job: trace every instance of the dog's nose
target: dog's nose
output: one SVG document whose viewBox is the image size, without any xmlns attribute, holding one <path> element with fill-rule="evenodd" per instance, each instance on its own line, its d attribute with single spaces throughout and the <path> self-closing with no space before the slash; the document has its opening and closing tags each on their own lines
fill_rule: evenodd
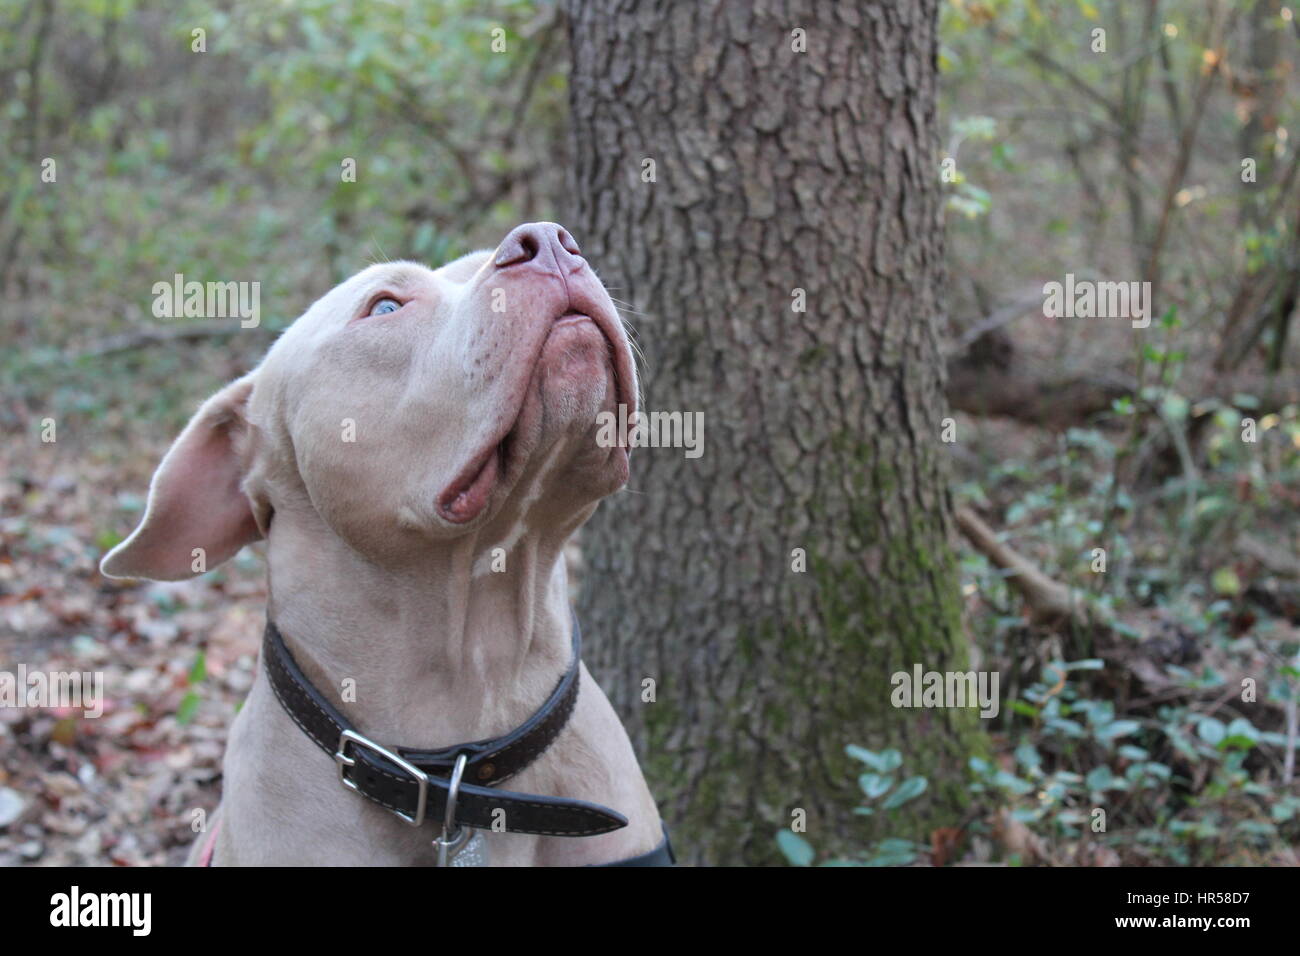
<svg viewBox="0 0 1300 956">
<path fill-rule="evenodd" d="M 532 262 L 549 264 L 551 259 L 565 271 L 571 271 L 565 265 L 567 261 L 581 256 L 581 251 L 573 237 L 563 227 L 551 222 L 539 222 L 520 225 L 511 231 L 497 248 L 494 263 L 499 269 Z"/>
</svg>

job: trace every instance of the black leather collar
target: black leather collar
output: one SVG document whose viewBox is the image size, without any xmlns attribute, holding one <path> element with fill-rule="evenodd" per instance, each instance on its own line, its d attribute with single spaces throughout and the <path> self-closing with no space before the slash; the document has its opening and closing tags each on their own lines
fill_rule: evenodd
<svg viewBox="0 0 1300 956">
<path fill-rule="evenodd" d="M 427 820 L 439 823 L 444 819 L 452 771 L 460 754 L 467 756 L 455 805 L 455 824 L 476 828 L 555 836 L 587 836 L 614 831 L 628 825 L 625 817 L 612 809 L 581 800 L 513 792 L 493 788 L 521 771 L 546 749 L 566 725 L 577 697 L 579 685 L 580 633 L 576 617 L 573 621 L 572 663 L 544 704 L 526 722 L 503 736 L 431 750 L 382 746 L 361 735 L 340 711 L 310 683 L 294 659 L 275 624 L 267 620 L 262 653 L 273 690 L 288 715 L 321 749 L 335 758 L 343 784 L 417 827 Z"/>
</svg>

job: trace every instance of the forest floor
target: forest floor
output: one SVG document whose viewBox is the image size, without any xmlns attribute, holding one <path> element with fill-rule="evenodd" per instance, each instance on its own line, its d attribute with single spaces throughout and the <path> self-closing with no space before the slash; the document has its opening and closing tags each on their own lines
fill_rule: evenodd
<svg viewBox="0 0 1300 956">
<path fill-rule="evenodd" d="M 187 582 L 126 584 L 106 580 L 96 570 L 117 505 L 139 506 L 140 500 L 106 501 L 106 489 L 123 489 L 122 495 L 142 496 L 162 448 L 129 459 L 143 467 L 88 463 L 68 453 L 42 453 L 26 435 L 0 450 L 0 658 L 10 670 L 20 661 L 30 670 L 104 673 L 103 716 L 86 720 L 78 710 L 0 708 L 0 865 L 153 865 L 183 862 L 186 846 L 195 839 L 199 809 L 209 814 L 217 802 L 226 732 L 252 682 L 263 621 L 265 589 L 260 561 L 247 554 L 215 573 Z"/>
</svg>

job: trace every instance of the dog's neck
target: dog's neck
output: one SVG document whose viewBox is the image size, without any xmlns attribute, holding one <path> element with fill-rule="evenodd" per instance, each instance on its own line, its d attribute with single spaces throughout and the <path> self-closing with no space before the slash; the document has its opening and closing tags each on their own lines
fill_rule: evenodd
<svg viewBox="0 0 1300 956">
<path fill-rule="evenodd" d="M 399 568 L 381 567 L 362 557 L 333 534 L 315 513 L 277 514 L 269 535 L 270 613 L 310 680 L 339 706 L 358 728 L 381 743 L 417 747 L 439 747 L 505 733 L 526 719 L 544 700 L 571 661 L 571 623 L 562 545 L 572 528 L 522 533 L 504 556 L 509 573 L 495 573 L 482 563 L 485 536 L 470 534 L 452 544 L 435 548 Z"/>
</svg>

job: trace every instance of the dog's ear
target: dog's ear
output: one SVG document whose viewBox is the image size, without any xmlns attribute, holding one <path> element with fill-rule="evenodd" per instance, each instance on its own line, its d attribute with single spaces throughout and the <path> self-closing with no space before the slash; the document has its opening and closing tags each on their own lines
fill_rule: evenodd
<svg viewBox="0 0 1300 956">
<path fill-rule="evenodd" d="M 224 387 L 204 403 L 166 454 L 152 478 L 145 515 L 136 530 L 103 558 L 99 569 L 107 577 L 164 580 L 187 579 L 215 567 L 233 556 L 245 545 L 262 537 L 251 503 L 242 487 L 250 428 L 246 409 L 254 384 L 251 374 Z"/>
</svg>

